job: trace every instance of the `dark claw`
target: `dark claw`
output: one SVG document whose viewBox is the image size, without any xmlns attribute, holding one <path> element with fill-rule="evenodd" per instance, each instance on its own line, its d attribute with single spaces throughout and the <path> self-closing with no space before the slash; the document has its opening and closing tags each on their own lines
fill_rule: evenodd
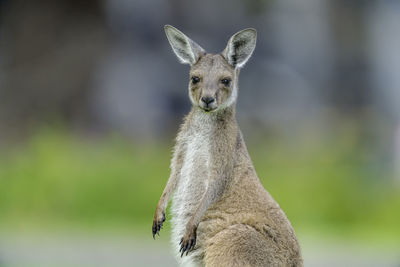
<svg viewBox="0 0 400 267">
<path fill-rule="evenodd" d="M 182 252 L 181 250 L 181 257 L 182 257 L 187 249 L 188 245 L 186 244 L 187 245 L 183 244 L 181 248 Z"/>
<path fill-rule="evenodd" d="M 192 241 L 193 240 L 189 241 L 188 246 L 186 253 L 186 257 L 187 256 L 191 248 Z"/>
<path fill-rule="evenodd" d="M 188 248 L 187 255 L 188 253 L 188 252 L 194 249 L 196 242 L 196 234 L 193 239 L 191 241 Z"/>
</svg>

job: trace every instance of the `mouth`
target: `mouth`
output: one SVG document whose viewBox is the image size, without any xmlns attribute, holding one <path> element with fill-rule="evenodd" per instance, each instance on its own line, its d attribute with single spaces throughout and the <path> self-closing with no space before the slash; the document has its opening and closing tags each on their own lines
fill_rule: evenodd
<svg viewBox="0 0 400 267">
<path fill-rule="evenodd" d="M 204 106 L 200 105 L 200 108 L 206 112 L 209 113 L 207 112 L 211 112 L 217 109 L 215 108 L 217 107 Z"/>
</svg>

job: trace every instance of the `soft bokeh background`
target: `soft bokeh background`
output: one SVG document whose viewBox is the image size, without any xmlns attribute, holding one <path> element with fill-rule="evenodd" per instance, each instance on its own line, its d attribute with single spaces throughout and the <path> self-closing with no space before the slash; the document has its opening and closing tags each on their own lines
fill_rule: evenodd
<svg viewBox="0 0 400 267">
<path fill-rule="evenodd" d="M 221 52 L 232 33 L 247 27 L 258 29 L 258 43 L 253 57 L 241 73 L 238 118 L 257 171 L 264 185 L 278 201 L 293 224 L 302 245 L 306 266 L 400 266 L 400 1 L 380 0 L 225 0 L 221 1 L 167 0 L 38 0 L 34 1 L 0 0 L 0 266 L 175 266 L 168 242 L 169 223 L 157 241 L 153 241 L 150 231 L 154 209 L 168 177 L 173 138 L 184 114 L 191 108 L 187 95 L 188 67 L 179 64 L 168 44 L 163 31 L 164 23 L 176 26 L 210 52 Z"/>
</svg>

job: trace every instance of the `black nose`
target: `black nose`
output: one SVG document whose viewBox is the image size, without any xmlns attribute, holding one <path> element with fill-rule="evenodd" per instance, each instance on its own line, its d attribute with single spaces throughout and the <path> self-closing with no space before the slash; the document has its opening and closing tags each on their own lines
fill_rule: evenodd
<svg viewBox="0 0 400 267">
<path fill-rule="evenodd" d="M 201 98 L 202 102 L 203 102 L 208 105 L 216 100 L 212 97 L 203 97 Z"/>
</svg>

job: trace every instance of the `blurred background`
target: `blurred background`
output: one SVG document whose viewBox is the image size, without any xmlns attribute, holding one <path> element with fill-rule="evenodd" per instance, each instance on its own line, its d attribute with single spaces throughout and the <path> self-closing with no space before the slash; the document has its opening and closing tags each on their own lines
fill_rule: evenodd
<svg viewBox="0 0 400 267">
<path fill-rule="evenodd" d="M 224 0 L 220 1 L 168 0 L 38 0 L 34 1 L 0 0 L 0 266 L 176 266 L 169 244 L 169 222 L 157 241 L 152 241 L 151 230 L 153 212 L 169 175 L 169 164 L 174 137 L 184 114 L 191 108 L 187 94 L 188 66 L 179 64 L 166 39 L 163 24 L 175 25 L 209 52 L 221 52 L 232 34 L 246 27 L 254 27 L 259 31 L 255 53 L 241 73 L 237 116 L 258 174 L 264 185 L 279 203 L 293 224 L 302 246 L 306 266 L 400 266 L 400 0 Z"/>
</svg>

